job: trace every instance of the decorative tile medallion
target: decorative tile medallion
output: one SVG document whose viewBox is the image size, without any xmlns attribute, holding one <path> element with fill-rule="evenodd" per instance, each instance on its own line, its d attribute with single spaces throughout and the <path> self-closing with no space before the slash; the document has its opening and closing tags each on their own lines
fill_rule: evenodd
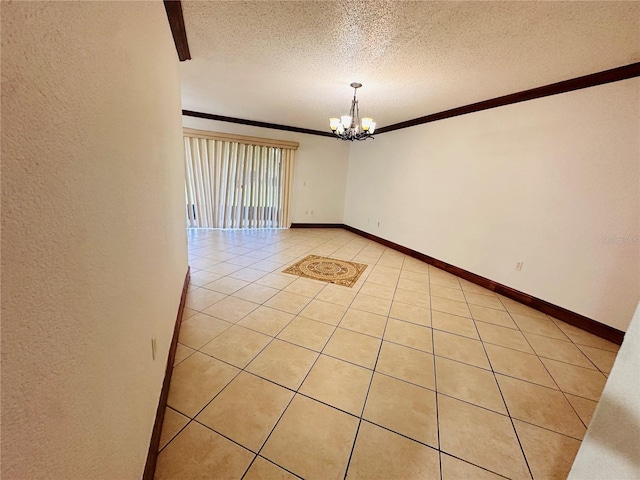
<svg viewBox="0 0 640 480">
<path fill-rule="evenodd" d="M 347 287 L 352 287 L 367 267 L 367 265 L 343 260 L 313 255 L 309 255 L 286 269 L 282 272 L 308 278 L 328 282 Z"/>
</svg>

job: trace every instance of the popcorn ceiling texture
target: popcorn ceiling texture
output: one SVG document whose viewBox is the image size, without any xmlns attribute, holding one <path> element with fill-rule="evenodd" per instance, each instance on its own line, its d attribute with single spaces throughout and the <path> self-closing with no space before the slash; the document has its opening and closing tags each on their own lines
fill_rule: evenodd
<svg viewBox="0 0 640 480">
<path fill-rule="evenodd" d="M 2 2 L 2 474 L 2 479 L 111 479 L 138 478 L 142 475 L 187 265 L 184 214 L 184 176 L 178 62 L 163 5 L 160 1 L 119 4 L 99 2 Z M 151 336 L 157 336 L 157 357 L 151 360 Z"/>
<path fill-rule="evenodd" d="M 183 4 L 187 35 L 193 60 L 181 64 L 184 109 L 323 130 L 328 130 L 328 117 L 347 113 L 353 91 L 348 85 L 355 80 L 364 84 L 358 93 L 362 116 L 373 116 L 379 127 L 464 105 L 640 61 L 640 2 L 386 2 L 382 1 L 298 2 L 189 2 Z"/>
</svg>

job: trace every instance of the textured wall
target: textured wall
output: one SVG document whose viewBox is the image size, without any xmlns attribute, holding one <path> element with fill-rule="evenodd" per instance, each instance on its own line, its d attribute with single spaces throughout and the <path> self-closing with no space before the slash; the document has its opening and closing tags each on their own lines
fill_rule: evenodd
<svg viewBox="0 0 640 480">
<path fill-rule="evenodd" d="M 638 182 L 640 175 L 640 95 L 640 79 L 633 79 L 488 110 L 383 134 L 375 142 L 353 145 L 350 157 L 345 208 L 345 223 L 408 247 L 625 331 L 640 296 L 640 190 Z M 513 268 L 518 261 L 525 262 L 521 272 Z"/>
<path fill-rule="evenodd" d="M 184 116 L 183 121 L 185 127 L 235 134 L 294 141 L 300 144 L 296 153 L 292 188 L 291 215 L 291 223 L 343 223 L 344 204 L 350 143 L 331 138 L 229 123 Z"/>
<path fill-rule="evenodd" d="M 182 286 L 187 268 L 178 62 L 162 2 L 111 2 L 2 2 L 2 479 L 39 479 L 140 478 L 144 466 Z M 157 357 L 152 361 L 151 336 L 157 336 Z"/>
<path fill-rule="evenodd" d="M 568 478 L 570 480 L 635 480 L 640 478 L 640 459 L 639 455 L 640 435 L 640 370 L 640 304 L 639 304 L 618 354 L 584 440 L 581 445 Z"/>
</svg>

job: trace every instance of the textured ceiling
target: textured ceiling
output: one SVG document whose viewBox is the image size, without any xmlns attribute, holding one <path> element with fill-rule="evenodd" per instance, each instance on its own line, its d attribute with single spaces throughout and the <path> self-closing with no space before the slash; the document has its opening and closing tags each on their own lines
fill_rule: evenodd
<svg viewBox="0 0 640 480">
<path fill-rule="evenodd" d="M 183 1 L 183 11 L 192 60 L 181 63 L 183 108 L 208 113 L 328 131 L 328 117 L 348 113 L 353 90 L 348 85 L 355 80 L 364 84 L 358 92 L 361 116 L 373 116 L 379 127 L 464 105 L 640 61 L 640 2 L 453 2 L 309 1 L 289 2 Z"/>
</svg>

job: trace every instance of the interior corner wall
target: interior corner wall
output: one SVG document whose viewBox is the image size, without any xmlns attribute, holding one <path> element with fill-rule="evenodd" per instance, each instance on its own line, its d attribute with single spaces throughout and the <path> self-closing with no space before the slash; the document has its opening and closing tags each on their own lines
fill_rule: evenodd
<svg viewBox="0 0 640 480">
<path fill-rule="evenodd" d="M 2 394 L 2 479 L 107 479 L 142 478 L 187 266 L 183 178 L 184 172 L 178 61 L 163 4 L 159 2 L 2 2 Z M 152 360 L 151 338 L 157 337 L 157 356 Z"/>
<path fill-rule="evenodd" d="M 183 116 L 183 127 L 226 133 L 300 142 L 295 155 L 294 174 L 292 186 L 291 211 L 291 223 L 343 223 L 345 194 L 350 142 L 346 142 L 333 138 L 237 124 L 187 116 Z"/>
<path fill-rule="evenodd" d="M 630 324 L 595 411 L 586 434 L 581 444 L 568 478 L 570 480 L 635 480 L 640 478 L 640 462 L 638 454 L 638 446 L 640 442 L 640 389 L 640 312 L 639 303 L 635 314 Z"/>
<path fill-rule="evenodd" d="M 345 205 L 345 223 L 624 331 L 640 298 L 640 79 L 635 78 L 442 120 L 379 135 L 374 142 L 365 142 L 351 148 Z M 514 269 L 515 262 L 524 262 L 521 272 Z"/>
</svg>

